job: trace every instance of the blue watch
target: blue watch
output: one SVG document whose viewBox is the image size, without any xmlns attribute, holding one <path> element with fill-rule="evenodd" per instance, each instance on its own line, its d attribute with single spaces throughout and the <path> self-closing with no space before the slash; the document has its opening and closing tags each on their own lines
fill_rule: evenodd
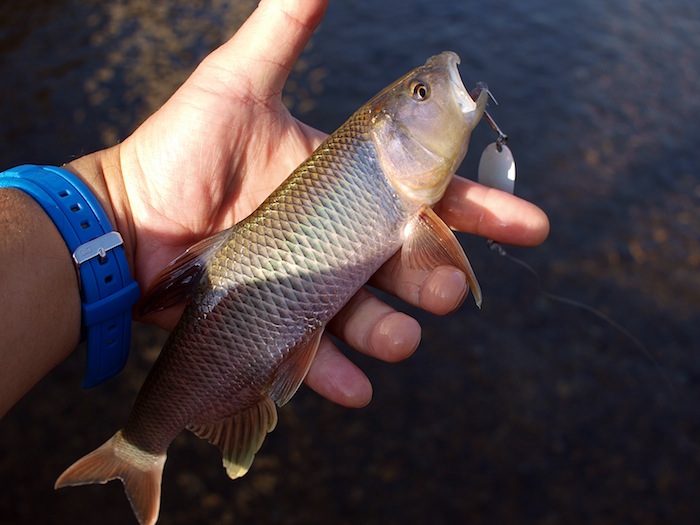
<svg viewBox="0 0 700 525">
<path fill-rule="evenodd" d="M 122 237 L 113 227 L 97 199 L 80 179 L 68 171 L 57 167 L 47 166 L 23 165 L 0 173 L 0 187 L 20 189 L 37 201 L 50 217 L 63 237 L 71 253 L 77 269 L 82 303 L 81 311 L 82 337 L 87 340 L 86 372 L 83 383 L 84 388 L 92 387 L 120 372 L 126 363 L 130 347 L 131 323 L 131 309 L 141 296 L 138 285 L 132 278 L 124 251 Z"/>
</svg>

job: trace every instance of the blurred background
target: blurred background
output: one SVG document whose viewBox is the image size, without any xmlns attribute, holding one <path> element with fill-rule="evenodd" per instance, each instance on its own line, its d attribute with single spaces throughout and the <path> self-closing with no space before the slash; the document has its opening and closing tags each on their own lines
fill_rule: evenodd
<svg viewBox="0 0 700 525">
<path fill-rule="evenodd" d="M 700 524 L 700 214 L 700 98 L 700 4 L 687 0 L 472 1 L 336 0 L 291 77 L 285 100 L 296 116 L 329 133 L 378 90 L 437 52 L 450 48 L 462 56 L 461 73 L 467 87 L 486 81 L 501 105 L 489 109 L 507 135 L 518 166 L 517 193 L 545 208 L 552 222 L 551 236 L 541 248 L 506 248 L 538 271 L 544 289 L 600 309 L 641 341 L 644 349 L 591 312 L 547 299 L 525 268 L 488 250 L 483 239 L 461 235 L 485 294 L 481 312 L 468 300 L 460 311 L 442 319 L 405 308 L 424 323 L 423 343 L 414 357 L 394 366 L 351 355 L 367 372 L 376 387 L 373 403 L 363 410 L 340 409 L 304 388 L 280 413 L 278 429 L 268 437 L 249 475 L 233 483 L 225 475 L 218 450 L 184 432 L 172 445 L 164 475 L 160 524 L 384 524 L 388 523 L 551 524 Z M 212 0 L 170 1 L 27 0 L 0 4 L 0 170 L 22 163 L 60 164 L 123 139 L 168 98 L 207 53 L 228 38 L 253 9 L 255 2 Z M 138 390 L 167 334 L 137 325 L 130 362 L 122 375 L 88 392 L 80 389 L 85 352 L 81 349 L 47 377 L 0 422 L 0 524 L 135 524 L 120 483 L 53 492 L 53 482 L 66 466 L 107 439 L 125 421 Z M 461 174 L 474 178 L 481 150 L 495 137 L 484 123 L 476 131 Z"/>
</svg>

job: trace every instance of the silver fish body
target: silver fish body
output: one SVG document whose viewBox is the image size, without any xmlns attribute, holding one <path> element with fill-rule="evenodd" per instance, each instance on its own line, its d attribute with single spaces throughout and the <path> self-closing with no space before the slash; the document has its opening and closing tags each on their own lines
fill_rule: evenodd
<svg viewBox="0 0 700 525">
<path fill-rule="evenodd" d="M 401 247 L 403 228 L 417 206 L 396 198 L 395 191 L 380 171 L 372 141 L 366 139 L 366 122 L 341 128 L 248 218 L 223 234 L 214 253 L 204 264 L 201 282 L 136 401 L 138 407 L 124 429 L 124 436 L 147 452 L 163 454 L 172 440 L 186 425 L 213 422 L 256 404 L 271 391 L 276 369 L 290 354 L 313 337 L 388 258 Z M 285 402 L 285 396 L 271 394 L 278 406 Z M 174 414 L 172 405 L 183 408 Z"/>
<path fill-rule="evenodd" d="M 468 262 L 452 233 L 431 210 L 465 155 L 470 134 L 484 110 L 487 92 L 474 103 L 464 88 L 456 68 L 458 56 L 446 51 L 397 81 L 365 104 L 303 163 L 250 216 L 233 227 L 195 245 L 163 271 L 147 304 L 147 309 L 165 308 L 188 296 L 187 306 L 140 392 L 128 422 L 113 438 L 66 470 L 56 482 L 57 487 L 122 479 L 136 516 L 143 525 L 157 521 L 162 470 L 168 445 L 186 427 L 221 448 L 228 475 L 234 478 L 246 473 L 266 434 L 276 425 L 276 410 L 292 397 L 308 371 L 326 324 L 386 260 L 401 249 L 402 262 L 413 268 L 430 269 L 440 264 L 456 265 L 464 271 L 477 298 L 479 289 Z"/>
</svg>

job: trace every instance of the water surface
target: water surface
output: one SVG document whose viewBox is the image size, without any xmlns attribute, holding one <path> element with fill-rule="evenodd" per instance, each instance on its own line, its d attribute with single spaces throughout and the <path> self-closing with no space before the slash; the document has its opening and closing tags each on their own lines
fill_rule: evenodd
<svg viewBox="0 0 700 525">
<path fill-rule="evenodd" d="M 504 0 L 500 2 L 391 0 L 380 3 L 360 0 L 332 3 L 322 26 L 291 78 L 285 100 L 299 117 L 329 132 L 379 89 L 435 53 L 449 48 L 461 54 L 464 83 L 487 82 L 501 105 L 490 110 L 507 134 L 518 165 L 517 193 L 540 204 L 552 218 L 552 233 L 542 248 L 508 250 L 536 268 L 546 289 L 591 304 L 615 319 L 643 343 L 653 360 L 619 332 L 588 312 L 552 302 L 539 294 L 536 281 L 521 267 L 486 250 L 483 240 L 462 236 L 485 293 L 482 312 L 467 303 L 457 314 L 442 319 L 415 312 L 425 325 L 422 349 L 408 362 L 393 366 L 357 358 L 375 383 L 375 400 L 366 410 L 338 409 L 304 389 L 281 413 L 279 429 L 268 438 L 249 476 L 232 483 L 225 477 L 216 449 L 184 434 L 174 443 L 165 472 L 161 523 L 597 523 L 697 523 L 700 518 L 700 411 L 694 407 L 700 393 L 700 233 L 699 203 L 700 133 L 700 5 L 691 2 Z M 26 162 L 58 164 L 120 140 L 163 103 L 207 52 L 226 39 L 251 9 L 253 2 L 168 2 L 7 1 L 0 8 L 0 169 Z M 79 388 L 84 358 L 79 351 L 49 376 L 0 423 L 1 471 L 6 487 L 0 496 L 0 520 L 4 523 L 131 523 L 130 511 L 119 484 L 53 492 L 54 479 L 70 462 L 104 441 L 123 421 L 165 334 L 140 327 L 129 366 L 119 378 L 86 393 Z M 461 173 L 473 177 L 481 149 L 494 138 L 488 126 L 479 126 Z"/>
</svg>

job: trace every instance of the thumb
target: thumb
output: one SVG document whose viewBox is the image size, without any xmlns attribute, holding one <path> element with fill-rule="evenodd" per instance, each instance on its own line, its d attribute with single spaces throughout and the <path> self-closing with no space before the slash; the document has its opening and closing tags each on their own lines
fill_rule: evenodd
<svg viewBox="0 0 700 525">
<path fill-rule="evenodd" d="M 224 82 L 224 88 L 236 89 L 241 80 L 241 73 L 248 79 L 247 87 L 262 98 L 280 94 L 286 81 L 288 74 L 323 17 L 329 0 L 262 0 L 256 9 L 231 39 L 211 54 L 207 59 L 208 65 L 220 72 L 219 77 Z"/>
</svg>

